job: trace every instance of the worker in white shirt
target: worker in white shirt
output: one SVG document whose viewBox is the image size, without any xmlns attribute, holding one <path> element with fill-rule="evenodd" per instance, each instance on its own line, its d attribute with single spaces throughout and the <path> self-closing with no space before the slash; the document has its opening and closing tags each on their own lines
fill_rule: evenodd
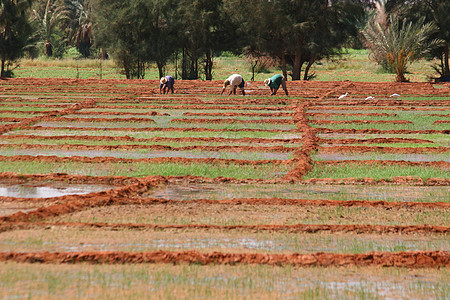
<svg viewBox="0 0 450 300">
<path fill-rule="evenodd" d="M 227 87 L 228 86 L 230 86 L 230 96 L 233 92 L 233 94 L 236 94 L 236 90 L 238 86 L 241 90 L 243 95 L 245 96 L 245 92 L 244 87 L 245 81 L 244 81 L 242 76 L 238 74 L 233 74 L 224 81 L 224 85 L 221 94 L 222 95 Z"/>
</svg>

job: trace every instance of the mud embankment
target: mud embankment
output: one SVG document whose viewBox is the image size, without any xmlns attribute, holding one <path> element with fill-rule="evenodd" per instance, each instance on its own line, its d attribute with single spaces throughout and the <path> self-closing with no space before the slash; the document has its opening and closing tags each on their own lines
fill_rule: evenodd
<svg viewBox="0 0 450 300">
<path fill-rule="evenodd" d="M 319 143 L 322 144 L 382 144 L 387 143 L 385 144 L 394 143 L 428 143 L 432 144 L 435 142 L 428 140 L 423 139 L 405 138 L 375 138 L 371 139 L 319 139 Z"/>
<path fill-rule="evenodd" d="M 394 165 L 401 166 L 413 166 L 430 167 L 446 169 L 450 169 L 450 162 L 441 161 L 415 162 L 409 161 L 381 160 L 343 160 L 341 161 L 315 161 L 315 165 L 346 165 L 350 164 L 365 165 L 375 165 L 390 166 Z"/>
<path fill-rule="evenodd" d="M 171 157 L 149 158 L 129 159 L 125 158 L 105 157 L 90 157 L 74 156 L 68 157 L 46 156 L 17 155 L 19 156 L 0 156 L 0 161 L 17 161 L 40 162 L 48 162 L 59 163 L 68 162 L 91 163 L 166 163 L 189 164 L 204 164 L 227 165 L 255 165 L 274 164 L 274 165 L 290 163 L 290 161 L 278 160 L 248 160 L 228 159 L 206 158 L 193 158 Z"/>
<path fill-rule="evenodd" d="M 0 262 L 37 263 L 68 264 L 82 263 L 99 264 L 128 264 L 157 263 L 174 264 L 227 265 L 250 264 L 260 264 L 283 266 L 288 265 L 301 267 L 344 266 L 354 265 L 363 267 L 370 266 L 395 267 L 422 268 L 450 267 L 450 253 L 446 251 L 421 251 L 399 252 L 373 252 L 361 254 L 348 254 L 326 253 L 321 252 L 312 254 L 272 254 L 242 253 L 223 253 L 219 252 L 205 253 L 194 251 L 173 252 L 167 251 L 158 251 L 154 252 L 140 252 L 136 253 L 124 252 L 41 252 L 34 253 L 0 252 Z"/>
<path fill-rule="evenodd" d="M 237 123 L 242 124 L 293 124 L 293 121 L 289 119 L 270 119 L 250 120 L 228 119 L 191 119 L 181 118 L 171 119 L 171 123 L 195 123 L 218 124 L 233 124 Z"/>
<path fill-rule="evenodd" d="M 83 195 L 69 195 L 47 199 L 50 201 L 58 200 L 59 203 L 28 212 L 18 212 L 8 216 L 0 217 L 0 228 L 4 223 L 19 222 L 28 222 L 37 221 L 90 208 L 110 205 L 115 203 L 119 199 L 130 199 L 151 189 L 161 184 L 166 182 L 165 178 L 161 176 L 150 176 L 139 180 L 138 182 L 127 186 L 115 189 L 111 189 L 103 192 L 91 193 Z"/>
<path fill-rule="evenodd" d="M 158 131 L 177 132 L 259 132 L 282 133 L 298 133 L 297 129 L 288 129 L 284 130 L 280 129 L 245 129 L 247 128 L 239 129 L 221 129 L 199 128 L 176 128 L 172 127 L 166 128 L 155 127 L 133 128 L 126 128 L 122 127 L 112 128 L 85 127 L 55 127 L 33 126 L 25 127 L 21 129 L 28 130 L 66 130 L 93 131 L 97 132 L 106 131 L 118 131 L 141 132 L 154 132 Z"/>
<path fill-rule="evenodd" d="M 360 153 L 377 152 L 399 154 L 417 154 L 446 153 L 450 152 L 450 148 L 446 147 L 416 147 L 418 148 L 410 147 L 404 147 L 398 148 L 394 147 L 370 146 L 335 146 L 333 147 L 318 147 L 318 150 L 322 153 Z"/>
<path fill-rule="evenodd" d="M 349 106 L 312 106 L 311 105 L 310 110 L 343 110 L 347 111 L 356 110 L 380 110 L 380 107 L 375 107 L 359 106 L 355 107 Z M 388 110 L 411 111 L 449 111 L 450 109 L 450 108 L 442 107 L 418 107 L 412 106 L 408 107 L 402 106 L 389 106 L 385 108 L 382 109 Z"/>
<path fill-rule="evenodd" d="M 243 231 L 260 232 L 264 231 L 277 232 L 302 233 L 318 233 L 322 232 L 333 233 L 375 234 L 441 234 L 445 235 L 450 233 L 450 227 L 426 225 L 410 225 L 410 226 L 357 224 L 347 225 L 313 224 L 275 225 L 229 225 L 227 226 L 207 224 L 187 224 L 173 225 L 126 223 L 117 224 L 111 223 L 94 223 L 72 222 L 36 222 L 26 223 L 18 222 L 16 223 L 10 223 L 0 227 L 0 232 L 5 230 L 7 225 L 9 230 L 18 230 L 41 229 L 54 227 L 99 229 L 112 230 L 137 230 L 141 231 L 152 230 L 162 231 L 163 230 L 202 230 L 206 231 L 213 230 L 217 230 L 222 232 L 231 231 Z"/>
<path fill-rule="evenodd" d="M 106 151 L 123 150 L 134 151 L 138 149 L 143 149 L 153 151 L 206 151 L 217 152 L 221 151 L 228 152 L 261 152 L 266 153 L 270 152 L 279 153 L 290 153 L 295 151 L 295 149 L 290 147 L 278 146 L 267 147 L 259 146 L 209 146 L 203 145 L 193 146 L 175 147 L 164 145 L 143 145 L 139 144 L 127 145 L 91 145 L 69 144 L 65 144 L 63 145 L 58 145 L 58 150 L 64 151 L 75 150 L 98 151 Z M 26 144 L 0 144 L 0 149 L 5 148 L 10 148 L 12 147 L 22 149 L 54 149 L 56 145 Z"/>
<path fill-rule="evenodd" d="M 76 111 L 86 108 L 90 108 L 95 105 L 95 101 L 84 101 L 86 102 L 76 104 L 68 108 L 62 110 L 58 112 L 52 112 L 43 116 L 38 116 L 26 119 L 15 124 L 0 125 L 0 135 L 10 131 L 20 128 L 26 127 L 38 122 L 52 120 L 56 116 L 61 116 L 71 114 Z"/>
<path fill-rule="evenodd" d="M 413 122 L 405 120 L 311 120 L 310 122 L 313 124 L 321 125 L 328 124 L 413 124 Z"/>
<path fill-rule="evenodd" d="M 220 143 L 225 143 L 229 144 L 236 143 L 242 143 L 263 144 L 272 143 L 295 144 L 302 142 L 300 138 L 282 139 L 275 138 L 273 139 L 267 138 L 231 138 L 209 137 L 191 137 L 171 138 L 163 137 L 141 138 L 136 138 L 128 136 L 105 136 L 73 135 L 44 136 L 42 135 L 10 135 L 4 136 L 0 136 L 0 140 L 19 140 L 28 139 L 51 140 L 75 140 L 98 141 L 111 141 L 142 142 L 172 142 L 176 143 L 183 142 L 197 142 Z"/>
<path fill-rule="evenodd" d="M 405 129 L 397 130 L 391 130 L 369 129 L 338 129 L 320 128 L 316 128 L 317 132 L 320 133 L 333 133 L 356 134 L 450 134 L 450 130 L 403 130 Z"/>
</svg>

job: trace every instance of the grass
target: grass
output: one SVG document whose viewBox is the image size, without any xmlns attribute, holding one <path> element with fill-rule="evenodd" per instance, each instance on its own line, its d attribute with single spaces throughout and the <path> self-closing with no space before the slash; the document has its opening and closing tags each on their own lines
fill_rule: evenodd
<svg viewBox="0 0 450 300">
<path fill-rule="evenodd" d="M 45 77 L 64 78 L 100 78 L 100 73 L 102 73 L 102 78 L 126 78 L 121 72 L 121 69 L 116 67 L 113 61 L 85 60 L 64 59 L 58 60 L 37 59 L 37 60 L 22 59 L 19 63 L 20 67 L 14 71 L 17 77 L 35 77 L 40 78 Z M 309 72 L 317 74 L 316 80 L 332 81 L 335 80 L 342 81 L 346 80 L 355 81 L 371 81 L 386 82 L 395 80 L 395 74 L 383 73 L 375 62 L 368 60 L 368 50 L 355 50 L 349 49 L 342 56 L 342 60 L 337 60 L 323 61 L 314 65 Z M 242 74 L 245 80 L 249 80 L 251 76 L 249 69 L 249 65 L 243 57 L 230 56 L 214 57 L 214 62 L 213 79 L 217 80 L 224 79 L 229 76 L 230 72 Z M 409 68 L 409 73 L 405 76 L 412 81 L 427 81 L 429 77 L 436 77 L 436 73 L 431 66 L 437 62 L 421 60 L 412 64 Z M 257 73 L 255 80 L 262 81 L 275 73 L 281 73 L 281 70 L 276 68 L 270 68 L 267 73 Z M 159 77 L 156 66 L 152 64 L 146 73 L 145 79 L 158 79 Z M 175 68 L 173 64 L 166 65 L 166 73 L 170 74 L 174 74 Z M 102 66 L 102 72 L 100 72 L 100 62 Z"/>
<path fill-rule="evenodd" d="M 69 265 L 2 263 L 0 269 L 0 282 L 2 282 L 2 294 L 7 298 L 35 298 L 39 299 L 74 298 L 97 298 L 106 299 L 115 298 L 138 299 L 148 298 L 163 299 L 196 298 L 257 299 L 284 299 L 288 298 L 305 299 L 383 299 L 387 295 L 394 298 L 430 298 L 443 299 L 450 293 L 448 269 L 444 268 L 440 269 L 414 270 L 399 268 L 359 268 L 355 267 L 343 268 L 336 267 L 318 268 L 299 268 L 258 265 L 216 266 L 183 265 L 91 265 L 85 264 Z"/>
<path fill-rule="evenodd" d="M 436 177 L 448 179 L 450 176 L 449 172 L 445 170 L 430 167 L 408 166 L 397 166 L 363 165 L 351 163 L 343 165 L 323 165 L 315 166 L 312 171 L 307 174 L 304 179 L 315 178 L 346 178 L 350 177 L 359 178 L 364 178 L 366 177 L 376 179 L 388 179 L 399 176 L 416 176 L 425 179 Z"/>
<path fill-rule="evenodd" d="M 181 176 L 190 175 L 207 177 L 211 178 L 222 177 L 230 177 L 240 179 L 250 178 L 271 179 L 283 176 L 290 168 L 291 166 L 266 164 L 258 166 L 226 165 L 222 166 L 218 165 L 199 163 L 187 164 L 186 165 L 173 163 L 156 163 L 152 164 L 142 163 L 107 163 L 97 164 L 70 162 L 57 163 L 41 162 L 18 162 L 14 161 L 10 162 L 4 161 L 0 161 L 0 172 L 9 172 L 12 170 L 17 173 L 22 174 L 40 174 L 63 173 L 94 176 L 116 176 L 143 177 L 152 175 L 173 176 Z"/>
</svg>

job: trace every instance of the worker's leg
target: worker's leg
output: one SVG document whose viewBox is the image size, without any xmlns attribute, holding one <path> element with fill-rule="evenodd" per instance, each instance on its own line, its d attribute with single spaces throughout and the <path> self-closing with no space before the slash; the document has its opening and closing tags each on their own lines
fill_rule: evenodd
<svg viewBox="0 0 450 300">
<path fill-rule="evenodd" d="M 286 79 L 283 75 L 282 82 L 281 80 L 282 87 L 285 92 L 286 95 L 288 95 L 288 93 L 286 83 Z"/>
</svg>

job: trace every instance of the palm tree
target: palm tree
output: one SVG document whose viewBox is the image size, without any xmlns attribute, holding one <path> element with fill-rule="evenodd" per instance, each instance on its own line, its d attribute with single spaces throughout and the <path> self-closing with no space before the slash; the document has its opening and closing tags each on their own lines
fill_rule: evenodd
<svg viewBox="0 0 450 300">
<path fill-rule="evenodd" d="M 58 26 L 63 22 L 68 21 L 68 12 L 62 3 L 60 3 L 57 1 L 48 0 L 44 2 L 40 1 L 36 3 L 36 6 L 33 10 L 33 19 L 38 23 L 39 31 L 42 39 L 46 41 L 45 44 L 45 53 L 47 57 L 52 56 L 52 50 L 53 46 L 51 42 L 53 39 L 52 35 L 58 30 Z"/>
<path fill-rule="evenodd" d="M 369 22 L 363 32 L 370 49 L 374 52 L 375 56 L 381 56 L 385 57 L 387 62 L 392 69 L 396 71 L 396 82 L 406 82 L 407 80 L 404 75 L 406 73 L 408 64 L 414 61 L 422 58 L 434 48 L 440 46 L 443 41 L 435 39 L 430 41 L 430 35 L 438 29 L 433 23 L 428 23 L 424 24 L 424 18 L 415 23 L 412 22 L 400 21 L 393 13 L 390 17 L 388 25 L 384 28 L 379 22 L 373 21 Z"/>
</svg>

